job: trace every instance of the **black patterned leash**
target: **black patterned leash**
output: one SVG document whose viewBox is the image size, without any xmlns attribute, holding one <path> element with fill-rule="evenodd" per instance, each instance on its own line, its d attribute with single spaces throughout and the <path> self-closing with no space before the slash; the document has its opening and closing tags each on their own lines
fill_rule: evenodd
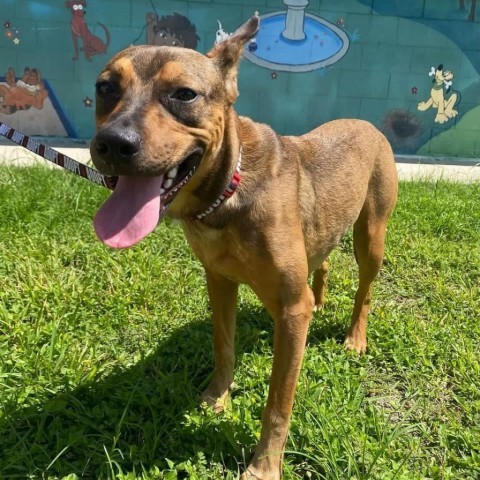
<svg viewBox="0 0 480 480">
<path fill-rule="evenodd" d="M 31 137 L 0 121 L 0 135 L 6 138 L 20 146 L 53 163 L 71 172 L 96 184 L 113 190 L 117 181 L 117 177 L 108 177 L 103 175 L 96 170 L 89 167 L 59 152 Z"/>
</svg>

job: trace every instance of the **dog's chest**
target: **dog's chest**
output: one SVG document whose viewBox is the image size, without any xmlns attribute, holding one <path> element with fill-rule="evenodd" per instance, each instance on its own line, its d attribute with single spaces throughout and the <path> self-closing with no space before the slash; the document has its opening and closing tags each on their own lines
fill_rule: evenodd
<svg viewBox="0 0 480 480">
<path fill-rule="evenodd" d="M 249 283 L 251 275 L 252 252 L 246 247 L 235 232 L 230 230 L 209 228 L 203 225 L 193 225 L 183 224 L 183 229 L 186 237 L 193 251 L 204 267 L 208 270 L 240 283 Z"/>
</svg>

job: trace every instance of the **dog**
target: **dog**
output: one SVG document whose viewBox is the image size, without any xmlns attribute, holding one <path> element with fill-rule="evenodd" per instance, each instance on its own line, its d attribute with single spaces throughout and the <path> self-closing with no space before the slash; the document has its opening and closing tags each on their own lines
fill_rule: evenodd
<svg viewBox="0 0 480 480">
<path fill-rule="evenodd" d="M 452 72 L 448 70 L 443 71 L 443 66 L 441 63 L 437 68 L 433 67 L 431 69 L 429 75 L 433 77 L 433 85 L 431 90 L 429 99 L 424 102 L 420 102 L 416 108 L 420 111 L 425 111 L 432 107 L 437 109 L 437 114 L 434 120 L 437 123 L 443 124 L 451 118 L 457 116 L 458 112 L 454 107 L 458 99 L 458 95 L 455 91 L 446 99 L 446 95 L 450 90 L 454 76 Z M 444 88 L 446 88 L 445 94 L 444 92 Z"/>
<path fill-rule="evenodd" d="M 271 128 L 235 114 L 233 105 L 238 95 L 237 73 L 242 51 L 259 29 L 259 18 L 254 16 L 230 36 L 214 46 L 206 55 L 185 48 L 146 46 L 130 47 L 115 55 L 100 74 L 96 84 L 96 133 L 91 144 L 91 156 L 96 167 L 106 175 L 119 177 L 114 192 L 99 209 L 94 220 L 95 231 L 101 241 L 112 248 L 129 248 L 153 231 L 164 214 L 180 221 L 189 244 L 205 269 L 214 327 L 214 373 L 201 398 L 218 411 L 222 411 L 232 386 L 235 359 L 234 342 L 238 284 L 248 284 L 262 301 L 274 321 L 274 360 L 259 444 L 242 479 L 277 480 L 281 478 L 283 455 L 297 382 L 302 363 L 311 313 L 324 305 L 328 267 L 327 257 L 349 228 L 353 226 L 355 255 L 359 266 L 359 281 L 351 323 L 345 342 L 347 349 L 363 353 L 367 348 L 366 325 L 370 302 L 370 287 L 382 264 L 387 221 L 395 205 L 397 194 L 397 173 L 391 147 L 385 137 L 371 124 L 360 120 L 338 120 L 330 122 L 300 137 L 277 136 Z M 313 288 L 307 284 L 309 273 L 313 273 Z"/>
<path fill-rule="evenodd" d="M 110 42 L 110 33 L 106 26 L 99 22 L 97 22 L 104 30 L 106 36 L 106 40 L 104 43 L 103 40 L 91 33 L 84 18 L 87 4 L 86 0 L 69 0 L 65 2 L 65 7 L 70 9 L 72 14 L 71 27 L 71 31 L 74 50 L 74 55 L 72 58 L 74 61 L 78 59 L 79 53 L 78 39 L 80 38 L 83 43 L 83 51 L 87 61 L 91 61 L 91 56 L 98 54 L 105 54 Z"/>
</svg>

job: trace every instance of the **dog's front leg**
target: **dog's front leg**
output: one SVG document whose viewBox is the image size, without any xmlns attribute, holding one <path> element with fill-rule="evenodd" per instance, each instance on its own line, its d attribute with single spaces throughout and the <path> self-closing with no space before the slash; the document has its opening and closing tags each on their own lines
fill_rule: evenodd
<svg viewBox="0 0 480 480">
<path fill-rule="evenodd" d="M 217 413 L 223 410 L 233 384 L 233 375 L 235 363 L 235 351 L 234 346 L 237 306 L 238 284 L 206 270 L 208 291 L 212 313 L 214 336 L 214 348 L 215 366 L 212 380 L 202 395 L 202 400 L 214 408 Z"/>
<path fill-rule="evenodd" d="M 260 479 L 265 480 L 280 480 L 282 473 L 283 452 L 287 437 L 296 387 L 303 358 L 308 328 L 314 305 L 313 295 L 306 283 L 306 278 L 304 287 L 298 286 L 299 292 L 295 297 L 287 300 L 289 294 L 280 296 L 286 303 L 278 306 L 278 296 L 270 302 L 266 301 L 261 297 L 274 320 L 274 356 L 267 403 L 262 419 L 262 428 L 261 437 L 253 458 L 246 472 L 242 475 L 242 480 Z"/>
<path fill-rule="evenodd" d="M 431 97 L 430 97 L 427 101 L 418 103 L 417 109 L 420 111 L 425 111 L 429 109 L 433 105 L 433 101 Z"/>
<path fill-rule="evenodd" d="M 73 54 L 72 60 L 76 61 L 77 60 L 79 56 L 79 52 L 78 39 L 75 33 L 72 30 L 71 36 L 72 34 L 72 39 L 74 51 L 74 56 Z"/>
</svg>

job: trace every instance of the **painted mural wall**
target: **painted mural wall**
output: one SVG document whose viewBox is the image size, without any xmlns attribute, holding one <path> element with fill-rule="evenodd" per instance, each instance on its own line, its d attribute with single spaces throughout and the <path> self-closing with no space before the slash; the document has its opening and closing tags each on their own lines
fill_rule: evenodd
<svg viewBox="0 0 480 480">
<path fill-rule="evenodd" d="M 93 135 L 94 84 L 96 76 L 107 60 L 120 49 L 138 44 L 176 45 L 205 53 L 255 12 L 261 16 L 261 28 L 256 38 L 247 46 L 239 78 L 240 96 L 236 106 L 238 112 L 271 125 L 280 134 L 301 134 L 328 120 L 345 117 L 368 119 L 386 134 L 397 153 L 480 157 L 480 4 L 475 0 L 179 0 L 0 0 L 0 120 L 31 135 L 89 138 Z"/>
</svg>

